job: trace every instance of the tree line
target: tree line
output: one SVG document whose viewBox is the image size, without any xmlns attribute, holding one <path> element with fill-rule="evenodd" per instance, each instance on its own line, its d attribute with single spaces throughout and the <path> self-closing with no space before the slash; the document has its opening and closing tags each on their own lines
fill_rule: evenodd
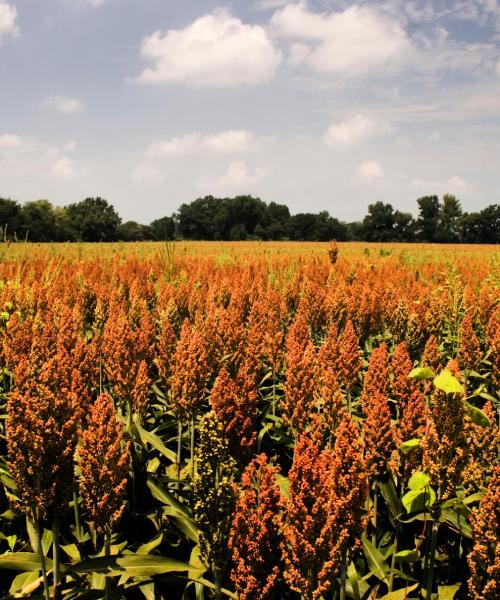
<svg viewBox="0 0 500 600">
<path fill-rule="evenodd" d="M 477 212 L 464 212 L 458 199 L 449 193 L 440 198 L 436 195 L 424 196 L 417 199 L 418 214 L 416 218 L 410 213 L 395 210 L 391 204 L 380 201 L 369 205 L 368 211 L 363 220 L 348 223 L 331 216 L 328 212 L 291 214 L 287 205 L 269 202 L 248 195 L 229 198 L 203 197 L 181 205 L 176 213 L 155 220 L 147 225 L 132 221 L 123 222 L 114 207 L 103 198 L 95 197 L 61 207 L 54 206 L 47 200 L 35 200 L 23 204 L 11 199 L 0 199 L 0 227 L 3 240 L 25 239 L 35 242 L 66 241 L 135 241 L 185 239 L 198 240 L 243 240 L 348 241 L 468 243 L 500 243 L 500 205 L 493 204 Z"/>
</svg>

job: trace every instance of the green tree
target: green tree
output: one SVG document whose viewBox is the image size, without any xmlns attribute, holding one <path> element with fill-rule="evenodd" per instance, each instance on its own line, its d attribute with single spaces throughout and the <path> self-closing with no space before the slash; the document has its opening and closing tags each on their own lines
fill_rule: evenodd
<svg viewBox="0 0 500 600">
<path fill-rule="evenodd" d="M 22 207 L 17 201 L 9 199 L 0 198 L 0 225 L 1 233 L 0 231 L 1 238 L 7 237 L 10 239 L 17 237 L 21 237 L 23 234 Z"/>
<path fill-rule="evenodd" d="M 437 232 L 436 239 L 441 242 L 456 242 L 459 238 L 459 230 L 458 232 L 459 219 L 462 215 L 462 211 L 460 201 L 454 196 L 450 194 L 444 194 L 441 207 L 439 231 Z"/>
<path fill-rule="evenodd" d="M 175 236 L 175 221 L 173 217 L 166 216 L 159 219 L 157 219 L 151 222 L 150 226 L 153 239 L 160 241 L 173 240 Z"/>
<path fill-rule="evenodd" d="M 67 205 L 68 214 L 73 228 L 79 240 L 92 242 L 101 241 L 115 241 L 118 237 L 118 230 L 121 220 L 113 206 L 108 203 L 105 199 L 98 197 L 90 197 L 78 203 Z"/>
<path fill-rule="evenodd" d="M 437 238 L 440 222 L 441 207 L 438 196 L 434 195 L 429 196 L 425 196 L 416 200 L 419 207 L 419 216 L 417 220 L 417 232 L 420 240 L 426 242 L 435 242 Z"/>
<path fill-rule="evenodd" d="M 402 212 L 397 209 L 394 213 L 394 239 L 401 242 L 411 242 L 415 240 L 416 230 L 416 223 L 413 217 L 410 213 Z"/>
<path fill-rule="evenodd" d="M 31 241 L 36 242 L 43 242 L 56 241 L 57 237 L 56 218 L 56 214 L 53 206 L 48 200 L 43 199 L 29 202 L 24 204 L 21 211 L 24 235 Z"/>
<path fill-rule="evenodd" d="M 379 201 L 369 205 L 368 212 L 363 221 L 364 239 L 367 241 L 388 241 L 394 238 L 393 228 L 395 223 L 394 210 L 391 204 Z"/>
<path fill-rule="evenodd" d="M 117 234 L 119 239 L 123 241 L 145 241 L 153 238 L 152 231 L 150 226 L 141 224 L 135 221 L 128 221 L 119 225 Z"/>
</svg>

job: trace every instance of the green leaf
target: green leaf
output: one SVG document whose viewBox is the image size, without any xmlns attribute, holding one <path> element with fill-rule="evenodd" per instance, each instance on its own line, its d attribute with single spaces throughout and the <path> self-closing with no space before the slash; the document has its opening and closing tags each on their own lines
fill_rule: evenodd
<svg viewBox="0 0 500 600">
<path fill-rule="evenodd" d="M 21 597 L 30 593 L 40 585 L 41 581 L 38 571 L 32 571 L 18 574 L 14 579 L 9 590 L 9 593 L 16 596 Z"/>
<path fill-rule="evenodd" d="M 415 438 L 409 440 L 402 443 L 399 448 L 402 453 L 407 453 L 421 445 L 421 439 Z"/>
<path fill-rule="evenodd" d="M 408 486 L 410 490 L 420 490 L 424 488 L 429 486 L 430 478 L 428 474 L 422 471 L 418 471 L 413 474 L 408 482 Z"/>
<path fill-rule="evenodd" d="M 163 539 L 163 535 L 161 532 L 160 535 L 154 538 L 154 539 L 147 543 L 143 544 L 138 548 L 137 553 L 138 554 L 149 554 L 156 548 L 160 545 Z"/>
<path fill-rule="evenodd" d="M 436 499 L 435 492 L 429 487 L 424 489 L 411 490 L 404 495 L 402 499 L 402 502 L 408 514 L 415 512 L 420 512 L 433 505 Z"/>
<path fill-rule="evenodd" d="M 487 415 L 483 411 L 469 403 L 470 402 L 465 402 L 465 408 L 466 412 L 470 417 L 473 422 L 474 423 L 479 426 L 486 427 L 492 424 L 491 423 Z"/>
<path fill-rule="evenodd" d="M 436 375 L 430 368 L 426 367 L 416 367 L 409 373 L 408 377 L 413 379 L 420 380 L 427 380 L 434 379 Z"/>
<path fill-rule="evenodd" d="M 466 518 L 462 515 L 453 510 L 448 508 L 441 511 L 440 518 L 440 522 L 446 524 L 458 532 L 464 537 L 468 539 L 472 539 L 472 531 L 471 527 Z"/>
<path fill-rule="evenodd" d="M 370 542 L 366 536 L 362 536 L 362 543 L 363 551 L 372 574 L 380 580 L 385 581 L 390 570 L 380 551 Z"/>
<path fill-rule="evenodd" d="M 445 369 L 434 379 L 433 383 L 436 388 L 448 394 L 456 393 L 459 394 L 465 393 L 461 384 L 452 374 L 449 370 Z"/>
<path fill-rule="evenodd" d="M 78 547 L 74 544 L 71 544 L 67 545 L 61 546 L 61 548 L 69 557 L 73 562 L 80 562 L 81 560 L 81 556 Z"/>
<path fill-rule="evenodd" d="M 120 575 L 125 574 L 129 577 L 146 577 L 174 572 L 187 572 L 189 569 L 189 564 L 161 556 L 154 556 L 142 554 L 127 554 L 111 557 L 100 557 L 71 566 L 67 571 L 69 573 L 100 573 L 110 575 Z"/>
<path fill-rule="evenodd" d="M 445 586 L 438 586 L 438 600 L 453 600 L 453 599 L 460 586 L 459 582 L 457 584 Z"/>
<path fill-rule="evenodd" d="M 284 476 L 280 474 L 279 473 L 276 477 L 276 481 L 280 490 L 280 493 L 285 499 L 289 499 L 290 495 L 290 483 L 287 477 Z"/>
<path fill-rule="evenodd" d="M 177 458 L 176 453 L 166 447 L 158 436 L 151 432 L 146 431 L 141 427 L 139 425 L 135 424 L 137 431 L 143 444 L 148 444 L 151 446 L 172 462 L 175 463 L 177 462 Z"/>
<path fill-rule="evenodd" d="M 416 561 L 420 559 L 420 553 L 415 548 L 411 550 L 403 550 L 397 553 L 396 553 L 395 557 L 398 562 L 412 562 Z"/>
<path fill-rule="evenodd" d="M 383 596 L 378 600 L 406 600 L 409 594 L 418 587 L 419 583 L 411 585 L 404 588 L 398 589 Z"/>
<path fill-rule="evenodd" d="M 401 514 L 402 510 L 402 506 L 393 481 L 391 477 L 388 481 L 379 483 L 380 490 L 383 497 L 389 508 L 390 516 L 394 519 L 398 519 Z"/>
<path fill-rule="evenodd" d="M 8 569 L 18 571 L 38 571 L 42 568 L 38 554 L 27 552 L 18 552 L 16 553 L 8 553 L 0 556 L 0 569 Z M 52 568 L 52 562 L 50 558 L 46 558 L 47 571 Z"/>
<path fill-rule="evenodd" d="M 200 557 L 201 552 L 199 544 L 198 544 L 193 547 L 191 553 L 189 562 L 190 568 L 188 574 L 189 579 L 194 580 L 199 578 L 203 576 L 207 570 Z"/>
<path fill-rule="evenodd" d="M 352 589 L 354 600 L 361 600 L 361 596 L 359 586 L 359 577 L 355 566 L 353 562 L 351 562 L 348 567 L 347 572 L 347 577 Z"/>
</svg>

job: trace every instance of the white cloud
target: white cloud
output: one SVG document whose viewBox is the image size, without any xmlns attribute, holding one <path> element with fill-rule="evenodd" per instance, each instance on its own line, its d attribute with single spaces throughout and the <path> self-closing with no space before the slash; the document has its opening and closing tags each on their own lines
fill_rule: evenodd
<svg viewBox="0 0 500 600">
<path fill-rule="evenodd" d="M 10 35 L 17 35 L 19 32 L 19 30 L 16 23 L 17 19 L 17 11 L 16 7 L 8 3 L 3 0 L 0 0 L 0 41 L 3 37 L 7 37 Z"/>
<path fill-rule="evenodd" d="M 78 112 L 83 109 L 83 104 L 78 100 L 65 95 L 58 95 L 47 98 L 42 105 L 45 108 L 54 110 L 58 112 L 66 114 L 70 114 Z"/>
<path fill-rule="evenodd" d="M 379 182 L 384 179 L 386 175 L 384 170 L 380 162 L 376 161 L 367 161 L 358 165 L 356 172 L 356 180 L 361 183 L 370 183 Z"/>
<path fill-rule="evenodd" d="M 78 179 L 87 173 L 87 169 L 76 161 L 65 154 L 66 150 L 62 147 L 54 146 L 35 137 L 21 136 L 16 134 L 8 133 L 0 135 L 0 179 L 4 182 L 40 182 L 44 181 L 61 182 Z"/>
<path fill-rule="evenodd" d="M 171 138 L 151 144 L 146 153 L 146 156 L 154 159 L 185 155 L 205 151 L 218 153 L 239 152 L 243 152 L 251 150 L 254 145 L 254 137 L 253 133 L 247 130 L 228 130 L 213 134 L 205 135 L 197 133 L 187 134 Z"/>
<path fill-rule="evenodd" d="M 287 4 L 289 0 L 258 0 L 254 2 L 253 7 L 258 10 L 272 10 L 283 7 Z"/>
<path fill-rule="evenodd" d="M 391 128 L 389 124 L 375 120 L 363 115 L 359 114 L 339 123 L 332 124 L 325 133 L 324 140 L 326 144 L 332 147 L 346 146 L 358 143 L 375 136 L 387 133 Z"/>
<path fill-rule="evenodd" d="M 459 176 L 454 176 L 446 182 L 447 187 L 451 189 L 453 191 L 458 191 L 462 190 L 467 187 L 466 181 L 462 178 Z"/>
<path fill-rule="evenodd" d="M 457 193 L 464 190 L 467 186 L 467 182 L 460 176 L 455 176 L 445 181 L 434 180 L 422 178 L 415 178 L 410 181 L 410 187 L 421 192 L 430 193 L 436 193 L 440 195 L 449 192 Z"/>
<path fill-rule="evenodd" d="M 241 193 L 248 193 L 255 190 L 255 186 L 270 174 L 270 167 L 257 167 L 251 170 L 244 161 L 234 161 L 229 165 L 227 169 L 222 175 L 214 177 L 202 177 L 198 184 L 198 190 L 203 193 L 223 196 Z"/>
<path fill-rule="evenodd" d="M 333 73 L 347 77 L 352 77 L 377 70 L 384 70 L 403 63 L 409 59 L 413 51 L 411 42 L 405 30 L 397 19 L 368 6 L 351 6 L 340 12 L 320 13 L 310 11 L 306 2 L 302 1 L 296 4 L 290 4 L 276 12 L 271 19 L 271 28 L 277 36 L 287 39 L 302 41 L 301 46 L 291 45 L 291 59 L 296 65 L 299 61 L 319 72 Z"/>
<path fill-rule="evenodd" d="M 141 50 L 143 57 L 152 61 L 155 65 L 142 71 L 136 80 L 145 83 L 165 83 L 180 82 L 192 85 L 199 85 L 220 87 L 258 84 L 270 80 L 281 59 L 281 53 L 274 45 L 262 26 L 245 24 L 225 9 L 217 9 L 211 14 L 203 16 L 181 30 L 157 31 L 142 41 Z"/>
<path fill-rule="evenodd" d="M 498 60 L 496 66 L 496 72 L 497 76 L 499 76 L 500 78 L 500 60 Z"/>
<path fill-rule="evenodd" d="M 165 176 L 164 171 L 158 163 L 153 161 L 145 160 L 137 165 L 132 172 L 131 178 L 134 183 L 139 184 L 157 184 L 164 180 Z"/>
</svg>

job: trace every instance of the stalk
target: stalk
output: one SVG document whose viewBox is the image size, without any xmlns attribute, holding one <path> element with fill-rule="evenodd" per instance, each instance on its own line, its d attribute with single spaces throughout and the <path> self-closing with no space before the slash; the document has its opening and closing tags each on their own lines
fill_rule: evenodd
<svg viewBox="0 0 500 600">
<path fill-rule="evenodd" d="M 179 493 L 181 486 L 180 480 L 181 466 L 182 442 L 182 422 L 180 418 L 178 421 L 177 448 L 177 481 L 178 479 L 177 485 L 177 489 Z"/>
<path fill-rule="evenodd" d="M 376 481 L 374 484 L 374 502 L 373 500 L 374 512 L 373 523 L 374 531 L 372 535 L 372 542 L 375 546 L 376 544 L 377 535 L 378 513 L 378 484 Z"/>
<path fill-rule="evenodd" d="M 191 470 L 191 477 L 193 480 L 194 476 L 194 457 L 195 435 L 195 419 L 193 415 L 190 422 L 190 448 Z"/>
<path fill-rule="evenodd" d="M 426 592 L 426 599 L 429 600 L 431 599 L 432 590 L 433 586 L 433 580 L 435 561 L 435 554 L 436 550 L 438 533 L 439 521 L 439 514 L 438 512 L 434 518 L 432 527 L 431 540 L 429 562 L 429 566 L 427 579 Z"/>
<path fill-rule="evenodd" d="M 49 584 L 48 581 L 46 564 L 45 557 L 43 551 L 42 543 L 41 528 L 39 520 L 36 514 L 36 509 L 32 509 L 34 527 L 35 529 L 37 541 L 37 547 L 41 565 L 42 575 L 44 586 L 44 594 L 45 600 L 50 600 Z"/>
<path fill-rule="evenodd" d="M 222 577 L 219 569 L 216 569 L 214 574 L 215 586 L 215 596 L 216 600 L 221 600 L 222 598 Z"/>
<path fill-rule="evenodd" d="M 107 526 L 105 533 L 104 541 L 105 547 L 105 556 L 107 559 L 110 555 L 110 530 Z M 109 600 L 111 594 L 109 577 L 106 574 L 105 579 L 105 600 Z"/>
<path fill-rule="evenodd" d="M 59 598 L 60 570 L 60 532 L 59 523 L 57 519 L 55 519 L 53 525 L 52 531 L 53 535 L 53 575 L 54 583 L 53 598 L 56 600 Z"/>
<path fill-rule="evenodd" d="M 394 575 L 396 563 L 396 555 L 398 551 L 398 529 L 396 527 L 394 540 L 393 544 L 391 564 L 389 578 L 388 587 L 388 591 L 390 594 L 393 590 L 394 579 Z"/>
<path fill-rule="evenodd" d="M 77 541 L 80 542 L 81 540 L 81 527 L 80 514 L 78 500 L 78 492 L 77 487 L 75 482 L 73 488 L 73 498 L 74 510 L 75 524 Z"/>
<path fill-rule="evenodd" d="M 340 600 L 345 600 L 346 594 L 346 590 L 347 568 L 347 563 L 346 558 L 344 555 L 342 560 L 343 564 L 340 583 Z"/>
</svg>

